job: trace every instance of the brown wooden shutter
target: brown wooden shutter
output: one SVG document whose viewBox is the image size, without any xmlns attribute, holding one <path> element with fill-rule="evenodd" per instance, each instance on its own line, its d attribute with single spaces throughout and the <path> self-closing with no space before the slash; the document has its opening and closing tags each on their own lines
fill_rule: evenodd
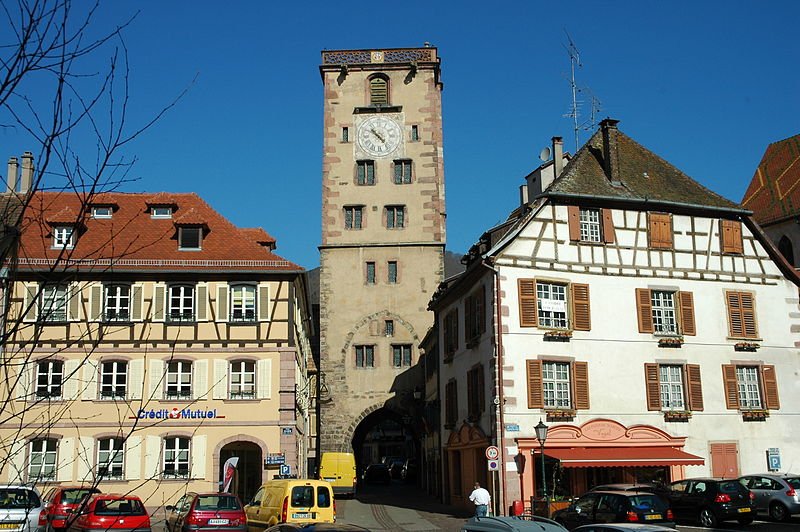
<svg viewBox="0 0 800 532">
<path fill-rule="evenodd" d="M 657 411 L 661 409 L 660 394 L 659 365 L 654 363 L 645 363 L 645 368 L 647 409 L 651 411 Z"/>
<path fill-rule="evenodd" d="M 739 404 L 738 391 L 736 373 L 736 365 L 722 365 L 724 385 L 726 408 L 731 409 L 739 409 Z"/>
<path fill-rule="evenodd" d="M 478 387 L 479 405 L 478 403 L 480 413 L 484 412 L 486 408 L 485 399 L 485 385 L 484 368 L 482 364 L 478 369 Z"/>
<path fill-rule="evenodd" d="M 544 407 L 544 403 L 542 385 L 542 365 L 540 360 L 528 360 L 526 365 L 527 367 L 528 393 L 528 409 L 540 409 Z"/>
<path fill-rule="evenodd" d="M 774 365 L 764 365 L 761 372 L 763 381 L 765 405 L 768 410 L 780 409 L 780 403 L 778 394 L 777 377 Z"/>
<path fill-rule="evenodd" d="M 738 461 L 738 448 L 736 443 L 712 443 L 710 446 L 712 476 L 731 479 L 739 476 Z"/>
<path fill-rule="evenodd" d="M 741 223 L 740 221 L 728 220 L 720 220 L 721 247 L 722 253 L 726 253 L 743 254 L 743 249 Z"/>
<path fill-rule="evenodd" d="M 590 309 L 589 284 L 578 284 L 576 283 L 571 285 L 573 313 L 573 329 L 583 331 L 587 331 L 591 330 L 591 316 Z"/>
<path fill-rule="evenodd" d="M 537 327 L 537 320 L 536 286 L 535 279 L 518 279 L 518 291 L 520 315 L 520 327 Z"/>
<path fill-rule="evenodd" d="M 478 295 L 477 309 L 478 315 L 478 332 L 481 334 L 485 333 L 486 329 L 486 292 L 485 285 L 481 285 Z"/>
<path fill-rule="evenodd" d="M 700 366 L 696 364 L 687 364 L 685 367 L 686 378 L 688 394 L 688 409 L 692 411 L 703 411 L 704 407 L 700 372 Z"/>
<path fill-rule="evenodd" d="M 728 308 L 728 312 L 729 332 L 731 337 L 757 338 L 758 336 L 755 314 L 753 294 L 748 292 L 742 292 L 726 291 L 726 300 Z"/>
<path fill-rule="evenodd" d="M 568 206 L 568 215 L 569 233 L 569 237 L 571 241 L 580 241 L 580 208 L 577 206 Z"/>
<path fill-rule="evenodd" d="M 682 334 L 692 336 L 696 335 L 695 319 L 695 315 L 693 303 L 693 296 L 692 292 L 688 292 L 680 291 L 678 295 L 680 302 L 681 330 Z"/>
<path fill-rule="evenodd" d="M 651 293 L 649 289 L 636 289 L 637 318 L 638 320 L 639 332 L 644 333 L 653 333 L 654 329 L 652 315 Z"/>
<path fill-rule="evenodd" d="M 588 371 L 588 362 L 575 362 L 572 367 L 573 371 L 574 392 L 575 404 L 575 409 L 590 409 L 589 394 Z"/>
<path fill-rule="evenodd" d="M 607 243 L 613 243 L 615 240 L 615 232 L 612 217 L 612 213 L 611 209 L 601 209 L 602 221 L 603 242 Z"/>
<path fill-rule="evenodd" d="M 650 247 L 657 249 L 671 249 L 673 246 L 673 240 L 671 216 L 665 213 L 649 213 L 649 229 Z"/>
</svg>

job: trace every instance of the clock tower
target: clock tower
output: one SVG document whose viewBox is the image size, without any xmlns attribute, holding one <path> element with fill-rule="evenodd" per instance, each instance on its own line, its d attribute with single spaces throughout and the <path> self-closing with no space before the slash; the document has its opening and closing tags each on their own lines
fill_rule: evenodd
<svg viewBox="0 0 800 532">
<path fill-rule="evenodd" d="M 323 83 L 322 241 L 320 248 L 320 366 L 326 388 L 321 395 L 321 451 L 354 451 L 361 466 L 387 455 L 413 457 L 416 435 L 414 418 L 422 414 L 415 383 L 423 378 L 415 367 L 420 357 L 419 343 L 433 324 L 433 315 L 426 307 L 443 276 L 445 219 L 440 62 L 436 48 L 427 45 L 421 48 L 323 51 L 320 69 Z"/>
</svg>

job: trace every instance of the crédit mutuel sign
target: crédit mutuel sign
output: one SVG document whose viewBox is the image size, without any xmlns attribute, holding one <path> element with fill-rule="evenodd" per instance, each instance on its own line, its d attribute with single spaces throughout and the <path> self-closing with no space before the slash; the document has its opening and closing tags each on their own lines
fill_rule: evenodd
<svg viewBox="0 0 800 532">
<path fill-rule="evenodd" d="M 129 419 L 152 420 L 173 420 L 182 419 L 186 420 L 203 419 L 224 419 L 225 416 L 219 414 L 216 408 L 212 409 L 206 409 L 178 408 L 176 407 L 171 409 L 139 409 L 136 416 L 130 416 Z"/>
</svg>

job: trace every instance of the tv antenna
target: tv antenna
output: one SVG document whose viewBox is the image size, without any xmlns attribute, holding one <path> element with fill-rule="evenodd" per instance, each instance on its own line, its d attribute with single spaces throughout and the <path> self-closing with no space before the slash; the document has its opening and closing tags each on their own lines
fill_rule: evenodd
<svg viewBox="0 0 800 532">
<path fill-rule="evenodd" d="M 582 65 L 579 51 L 566 29 L 564 31 L 567 38 L 568 45 L 563 45 L 567 52 L 570 59 L 570 74 L 569 81 L 572 99 L 571 104 L 570 111 L 563 116 L 572 119 L 575 143 L 575 152 L 577 152 L 580 146 L 579 132 L 582 130 L 594 129 L 596 122 L 596 117 L 600 111 L 600 100 L 594 96 L 588 88 L 583 89 L 578 86 L 576 79 L 576 67 L 581 69 Z M 585 122 L 581 122 L 580 117 L 580 111 L 583 103 L 578 96 L 584 90 L 589 93 L 591 100 L 591 107 L 590 120 Z"/>
</svg>

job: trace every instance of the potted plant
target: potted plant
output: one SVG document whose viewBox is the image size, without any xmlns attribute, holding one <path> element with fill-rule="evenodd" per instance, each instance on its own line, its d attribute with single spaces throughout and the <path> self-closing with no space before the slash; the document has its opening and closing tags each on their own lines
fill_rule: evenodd
<svg viewBox="0 0 800 532">
<path fill-rule="evenodd" d="M 735 351 L 740 352 L 755 352 L 761 346 L 757 343 L 749 342 L 739 342 L 734 345 Z"/>
<path fill-rule="evenodd" d="M 660 338 L 658 343 L 659 347 L 680 348 L 684 342 L 683 336 L 671 336 L 669 337 L 664 337 Z"/>
</svg>

